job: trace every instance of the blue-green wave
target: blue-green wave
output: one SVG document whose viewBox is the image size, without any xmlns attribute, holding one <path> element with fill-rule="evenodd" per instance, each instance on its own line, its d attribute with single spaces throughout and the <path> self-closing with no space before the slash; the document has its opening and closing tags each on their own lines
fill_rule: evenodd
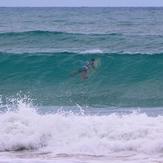
<svg viewBox="0 0 163 163">
<path fill-rule="evenodd" d="M 14 95 L 20 91 L 21 91 L 25 94 L 30 94 L 31 98 L 37 99 L 37 104 L 50 105 L 73 105 L 77 104 L 86 105 L 92 105 L 123 106 L 161 106 L 163 102 L 163 53 L 150 55 L 146 54 L 111 54 L 107 53 L 99 54 L 90 54 L 70 53 L 66 52 L 60 53 L 30 53 L 18 54 L 2 53 L 1 51 L 0 58 L 0 92 L 4 97 Z M 77 71 L 86 61 L 92 58 L 95 58 L 99 63 L 95 71 L 91 70 L 89 74 L 89 78 L 86 80 L 82 80 L 79 74 L 71 78 L 71 73 Z"/>
<path fill-rule="evenodd" d="M 114 35 L 123 35 L 120 33 L 72 33 L 68 32 L 56 31 L 46 31 L 37 30 L 33 31 L 29 31 L 15 32 L 2 32 L 1 31 L 0 36 L 13 36 L 28 35 L 26 36 L 33 35 L 38 35 L 42 34 L 47 35 L 53 34 L 54 35 L 86 35 L 99 36 L 97 35 L 101 36 L 99 35 L 103 36 L 110 35 L 116 36 Z"/>
<path fill-rule="evenodd" d="M 70 51 L 79 52 L 94 49 L 100 49 L 105 52 L 135 52 L 144 53 L 142 52 L 151 53 L 159 53 L 163 50 L 162 47 L 163 36 L 154 34 L 148 35 L 139 34 L 135 35 L 134 34 L 118 33 L 73 33 L 69 32 L 47 31 L 41 31 L 37 30 L 35 31 L 13 32 L 0 33 L 0 50 L 6 52 L 13 52 L 18 53 L 33 52 L 44 51 L 48 52 L 59 51 Z"/>
</svg>

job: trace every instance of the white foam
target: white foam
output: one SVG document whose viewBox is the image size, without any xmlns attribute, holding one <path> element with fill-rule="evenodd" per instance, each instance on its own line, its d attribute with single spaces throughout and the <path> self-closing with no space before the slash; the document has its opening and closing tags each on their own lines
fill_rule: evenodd
<svg viewBox="0 0 163 163">
<path fill-rule="evenodd" d="M 90 54 L 103 53 L 103 51 L 99 49 L 89 49 L 91 50 L 86 50 L 81 52 L 81 54 Z"/>
<path fill-rule="evenodd" d="M 31 106 L 26 104 L 20 103 L 16 111 L 11 111 L 4 113 L 0 113 L 0 151 L 12 151 L 26 149 L 36 149 L 43 152 L 49 152 L 55 155 L 63 153 L 77 155 L 101 155 L 108 156 L 111 154 L 124 152 L 127 153 L 131 152 L 139 154 L 153 155 L 163 152 L 163 116 L 150 117 L 145 114 L 139 113 L 135 113 L 122 115 L 118 115 L 114 114 L 98 116 L 99 115 L 79 115 L 72 113 L 60 113 L 41 115 L 36 112 Z"/>
</svg>

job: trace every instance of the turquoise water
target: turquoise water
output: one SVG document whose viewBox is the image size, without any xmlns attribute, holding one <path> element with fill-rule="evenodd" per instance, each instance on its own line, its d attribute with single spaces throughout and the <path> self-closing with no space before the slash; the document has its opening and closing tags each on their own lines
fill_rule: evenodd
<svg viewBox="0 0 163 163">
<path fill-rule="evenodd" d="M 73 106 L 77 104 L 87 106 L 92 106 L 139 107 L 159 107 L 163 105 L 163 86 L 162 82 L 163 66 L 163 23 L 162 19 L 163 12 L 163 8 L 11 8 L 0 8 L 0 91 L 3 101 L 7 98 L 12 98 L 17 96 L 17 94 L 28 95 L 33 99 L 35 104 L 49 106 Z M 94 71 L 91 70 L 87 80 L 82 80 L 79 75 L 70 78 L 71 73 L 78 70 L 85 62 L 94 57 L 98 62 L 98 68 Z"/>
<path fill-rule="evenodd" d="M 162 106 L 163 102 L 162 98 L 163 82 L 162 84 L 163 76 L 163 55 L 161 54 L 150 55 L 146 54 L 120 54 L 116 53 L 112 54 L 108 53 L 104 54 L 88 54 L 68 53 L 27 53 L 21 54 L 5 53 L 1 53 L 0 58 L 0 65 L 1 69 L 0 74 L 1 77 L 0 82 L 1 83 L 0 87 L 2 94 L 8 96 L 15 95 L 21 91 L 21 94 L 31 95 L 32 99 L 36 99 L 35 103 L 42 105 L 56 105 L 63 106 L 80 104 L 78 105 L 99 106 L 127 106 L 134 107 L 141 106 L 145 107 Z M 82 80 L 79 74 L 71 78 L 71 73 L 79 69 L 83 65 L 85 61 L 90 60 L 92 57 L 97 59 L 100 63 L 96 70 L 91 70 L 87 80 Z"/>
</svg>

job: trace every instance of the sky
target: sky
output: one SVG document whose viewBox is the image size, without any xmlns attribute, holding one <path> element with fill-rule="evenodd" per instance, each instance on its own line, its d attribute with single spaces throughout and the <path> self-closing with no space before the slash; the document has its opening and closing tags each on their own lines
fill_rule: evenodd
<svg viewBox="0 0 163 163">
<path fill-rule="evenodd" d="M 127 6 L 136 6 L 134 7 L 143 6 L 148 6 L 146 7 L 155 6 L 159 7 L 163 6 L 163 0 L 0 0 L 0 7 L 12 7 L 21 6 L 38 7 L 51 7 L 55 6 L 72 7 L 87 7 L 85 6 L 92 7 L 96 7 L 101 6 L 110 7 Z"/>
</svg>

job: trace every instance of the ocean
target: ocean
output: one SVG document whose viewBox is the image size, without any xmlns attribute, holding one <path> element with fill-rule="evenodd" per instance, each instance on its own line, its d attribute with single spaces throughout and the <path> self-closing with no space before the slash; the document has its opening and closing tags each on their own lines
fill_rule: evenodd
<svg viewBox="0 0 163 163">
<path fill-rule="evenodd" d="M 62 163 L 132 163 L 150 163 L 163 162 L 163 56 L 163 8 L 92 8 L 82 7 L 80 8 L 0 8 L 0 162 L 7 163 L 38 163 L 45 162 L 49 163 L 53 162 Z M 87 75 L 87 79 L 82 79 L 82 74 L 78 71 L 90 60 L 95 58 L 95 69 L 90 68 Z"/>
</svg>

